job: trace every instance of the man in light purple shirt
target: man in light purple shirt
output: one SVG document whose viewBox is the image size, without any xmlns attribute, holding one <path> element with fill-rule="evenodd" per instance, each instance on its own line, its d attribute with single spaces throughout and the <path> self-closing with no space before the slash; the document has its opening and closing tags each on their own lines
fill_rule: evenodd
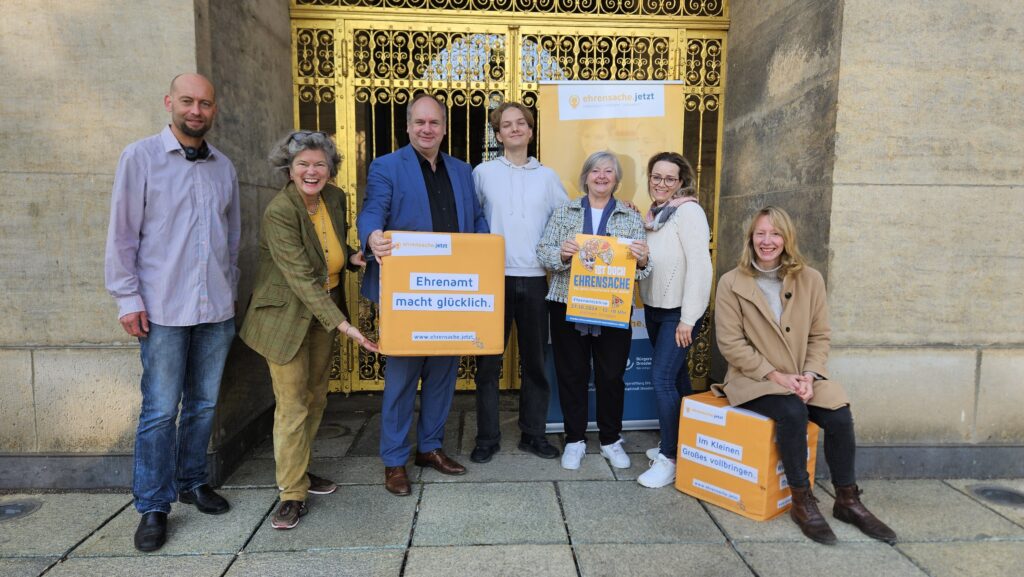
<svg viewBox="0 0 1024 577">
<path fill-rule="evenodd" d="M 234 318 L 237 295 L 240 213 L 237 175 L 229 158 L 203 140 L 216 115 L 215 90 L 209 80 L 197 74 L 182 74 L 174 78 L 164 102 L 172 122 L 158 134 L 130 144 L 121 155 L 114 181 L 105 260 L 106 288 L 117 302 L 121 327 L 140 342 L 142 407 L 135 441 L 133 492 L 137 511 L 143 515 L 135 534 L 135 547 L 142 551 L 157 551 L 166 541 L 167 516 L 174 500 L 194 505 L 205 514 L 225 513 L 230 505 L 208 485 L 206 456 L 224 364 L 235 333 Z"/>
</svg>

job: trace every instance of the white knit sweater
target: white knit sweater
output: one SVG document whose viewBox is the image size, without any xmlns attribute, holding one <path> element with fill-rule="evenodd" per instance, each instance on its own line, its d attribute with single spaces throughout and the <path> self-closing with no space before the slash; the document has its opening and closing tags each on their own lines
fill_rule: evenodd
<svg viewBox="0 0 1024 577">
<path fill-rule="evenodd" d="M 709 303 L 712 280 L 712 267 L 709 250 L 710 232 L 707 219 L 704 212 L 698 203 L 688 202 L 683 204 L 661 229 L 655 232 L 649 231 L 647 239 L 650 249 L 650 260 L 654 264 L 652 274 L 639 282 L 640 295 L 644 303 L 655 307 L 669 309 L 681 307 L 681 322 L 692 326 L 702 317 Z"/>
</svg>

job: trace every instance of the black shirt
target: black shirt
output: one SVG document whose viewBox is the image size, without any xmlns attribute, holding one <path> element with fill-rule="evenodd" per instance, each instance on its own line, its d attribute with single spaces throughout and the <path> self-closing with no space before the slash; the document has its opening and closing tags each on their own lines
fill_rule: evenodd
<svg viewBox="0 0 1024 577">
<path fill-rule="evenodd" d="M 452 185 L 446 170 L 442 155 L 438 153 L 436 160 L 436 168 L 432 169 L 429 161 L 416 150 L 428 195 L 433 228 L 433 232 L 458 233 L 459 229 L 458 217 Z"/>
</svg>

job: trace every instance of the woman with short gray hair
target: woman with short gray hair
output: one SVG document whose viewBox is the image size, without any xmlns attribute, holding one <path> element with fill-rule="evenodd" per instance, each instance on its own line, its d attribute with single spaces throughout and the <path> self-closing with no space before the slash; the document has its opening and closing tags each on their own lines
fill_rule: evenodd
<svg viewBox="0 0 1024 577">
<path fill-rule="evenodd" d="M 629 248 L 637 263 L 635 279 L 645 278 L 651 271 L 645 230 L 639 213 L 615 201 L 614 195 L 623 175 L 617 156 L 608 150 L 591 154 L 585 161 L 579 176 L 579 185 L 584 197 L 567 202 L 552 213 L 536 251 L 540 263 L 551 272 L 550 287 L 547 298 L 550 314 L 551 336 L 560 401 L 565 431 L 565 444 L 561 467 L 572 470 L 578 469 L 585 454 L 585 434 L 588 421 L 588 385 L 592 362 L 597 401 L 597 421 L 602 454 L 615 468 L 629 468 L 632 463 L 622 447 L 621 432 L 625 384 L 623 378 L 632 340 L 631 329 L 578 323 L 566 320 L 566 306 L 572 258 L 581 251 L 575 235 L 584 234 L 633 239 Z"/>
<path fill-rule="evenodd" d="M 348 321 L 341 272 L 347 262 L 351 271 L 366 264 L 361 253 L 345 245 L 347 230 L 345 192 L 327 182 L 337 174 L 340 158 L 330 137 L 322 132 L 296 131 L 274 144 L 268 159 L 274 169 L 289 176 L 288 184 L 270 201 L 261 221 L 259 247 L 259 270 L 252 299 L 240 333 L 241 339 L 268 361 L 276 403 L 273 434 L 277 485 L 280 489 L 280 503 L 270 522 L 275 529 L 293 529 L 307 510 L 305 503 L 307 494 L 329 494 L 336 490 L 335 483 L 308 472 L 312 445 L 325 409 L 333 343 L 339 332 L 373 353 L 379 348 Z"/>
</svg>

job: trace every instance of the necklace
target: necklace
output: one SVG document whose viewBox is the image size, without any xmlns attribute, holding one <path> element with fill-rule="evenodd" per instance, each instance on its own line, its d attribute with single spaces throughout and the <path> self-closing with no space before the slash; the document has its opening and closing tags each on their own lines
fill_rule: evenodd
<svg viewBox="0 0 1024 577">
<path fill-rule="evenodd" d="M 320 198 L 318 194 L 314 208 L 311 211 L 307 206 L 307 213 L 310 215 L 315 215 L 318 213 L 320 206 Z"/>
</svg>

